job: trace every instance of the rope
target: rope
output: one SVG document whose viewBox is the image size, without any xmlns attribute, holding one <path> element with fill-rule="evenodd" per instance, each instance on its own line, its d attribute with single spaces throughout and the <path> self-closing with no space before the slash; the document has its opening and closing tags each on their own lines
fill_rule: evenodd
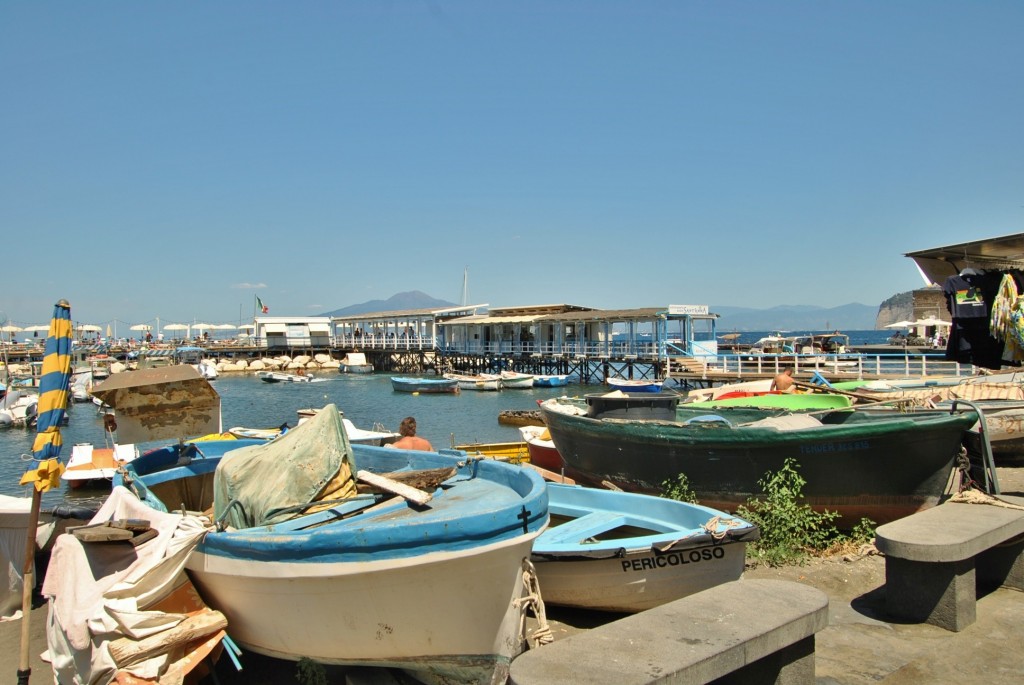
<svg viewBox="0 0 1024 685">
<path fill-rule="evenodd" d="M 710 536 L 715 540 L 721 540 L 727 536 L 730 529 L 739 527 L 745 524 L 739 520 L 731 517 L 724 517 L 716 515 L 701 526 L 701 530 Z M 664 544 L 655 548 L 658 552 L 666 552 L 672 549 L 679 543 L 683 541 L 696 536 L 698 532 L 694 532 Z M 719 526 L 724 526 L 724 530 L 718 531 Z"/>
<path fill-rule="evenodd" d="M 522 563 L 523 575 L 524 596 L 514 601 L 514 605 L 520 610 L 519 633 L 521 639 L 525 640 L 531 649 L 554 642 L 554 637 L 546 618 L 545 606 L 540 594 L 539 583 L 534 565 L 528 558 L 524 558 Z M 526 617 L 528 608 L 532 610 L 538 621 L 538 628 L 530 635 L 526 635 Z"/>
<path fill-rule="evenodd" d="M 1024 510 L 1024 506 L 1018 504 L 1012 503 L 994 496 L 973 488 L 964 490 L 953 495 L 948 501 L 954 503 L 981 504 L 986 504 L 1011 509 Z"/>
</svg>

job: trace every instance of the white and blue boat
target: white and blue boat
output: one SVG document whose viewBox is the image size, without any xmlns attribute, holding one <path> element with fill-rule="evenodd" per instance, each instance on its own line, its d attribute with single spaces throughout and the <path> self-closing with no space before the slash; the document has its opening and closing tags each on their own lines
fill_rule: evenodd
<svg viewBox="0 0 1024 685">
<path fill-rule="evenodd" d="M 648 495 L 549 483 L 548 489 L 551 526 L 538 537 L 534 545 L 532 558 L 545 604 L 615 612 L 639 612 L 741 577 L 744 570 L 746 543 L 760 538 L 757 526 L 717 510 L 695 504 Z"/>
<path fill-rule="evenodd" d="M 663 385 L 662 381 L 641 379 L 636 380 L 608 377 L 605 382 L 614 389 L 626 392 L 649 392 L 656 393 L 661 391 Z"/>
<path fill-rule="evenodd" d="M 314 417 L 272 441 L 244 440 L 179 443 L 147 453 L 127 466 L 121 481 L 154 509 L 204 511 L 212 504 L 216 524 L 187 559 L 186 570 L 208 604 L 227 615 L 229 635 L 241 646 L 268 656 L 296 660 L 307 657 L 321 663 L 402 668 L 426 682 L 503 683 L 510 661 L 523 647 L 521 598 L 529 591 L 524 576 L 533 542 L 548 523 L 547 488 L 537 473 L 494 460 L 349 444 L 336 406 L 328 405 Z M 360 483 L 441 469 L 440 484 L 424 486 L 430 501 L 419 505 L 388 492 L 368 493 Z"/>
<path fill-rule="evenodd" d="M 392 386 L 394 391 L 412 393 L 455 393 L 459 391 L 459 384 L 457 379 L 441 378 L 401 377 L 391 377 Z"/>
<path fill-rule="evenodd" d="M 533 384 L 534 387 L 560 387 L 568 385 L 568 375 L 553 375 L 535 374 Z"/>
</svg>

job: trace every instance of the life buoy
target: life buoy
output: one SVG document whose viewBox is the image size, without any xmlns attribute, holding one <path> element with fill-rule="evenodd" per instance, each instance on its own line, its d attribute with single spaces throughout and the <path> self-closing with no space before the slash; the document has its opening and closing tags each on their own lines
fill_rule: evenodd
<svg viewBox="0 0 1024 685">
<path fill-rule="evenodd" d="M 110 414 L 105 414 L 103 420 L 104 428 L 107 432 L 112 433 L 117 430 L 117 424 L 114 415 Z"/>
</svg>

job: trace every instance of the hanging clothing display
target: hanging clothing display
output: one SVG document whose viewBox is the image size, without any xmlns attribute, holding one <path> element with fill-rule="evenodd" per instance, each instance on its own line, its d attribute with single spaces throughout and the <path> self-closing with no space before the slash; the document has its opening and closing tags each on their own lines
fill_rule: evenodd
<svg viewBox="0 0 1024 685">
<path fill-rule="evenodd" d="M 995 370 L 1000 369 L 1004 363 L 1017 364 L 1013 358 L 1003 360 L 1006 349 L 1005 335 L 1002 339 L 992 335 L 992 308 L 999 293 L 1005 272 L 965 269 L 958 274 L 947 278 L 943 286 L 943 292 L 948 310 L 952 317 L 952 324 L 945 354 L 946 359 Z M 1012 274 L 1017 280 L 1016 285 L 1021 285 L 1020 272 Z"/>
<path fill-rule="evenodd" d="M 1003 360 L 1017 365 L 1024 360 L 1024 298 L 1021 298 L 1016 280 L 1011 273 L 1005 273 L 1002 277 L 998 291 L 991 308 L 990 325 L 990 334 L 995 338 L 1004 342 Z"/>
</svg>

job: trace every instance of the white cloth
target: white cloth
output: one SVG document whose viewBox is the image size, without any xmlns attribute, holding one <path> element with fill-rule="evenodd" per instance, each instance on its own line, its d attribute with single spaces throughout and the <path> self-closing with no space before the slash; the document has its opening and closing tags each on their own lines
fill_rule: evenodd
<svg viewBox="0 0 1024 685">
<path fill-rule="evenodd" d="M 125 636 L 145 636 L 174 625 L 184 616 L 145 611 L 146 607 L 165 596 L 179 583 L 186 559 L 205 533 L 204 521 L 198 517 L 160 512 L 147 506 L 124 487 L 116 487 L 90 523 L 119 519 L 145 519 L 160 534 L 138 547 L 117 543 L 83 543 L 70 534 L 61 535 L 55 544 L 41 592 L 50 599 L 47 633 L 48 644 L 55 682 L 72 685 L 106 684 L 112 680 L 117 670 L 107 648 L 108 641 Z M 132 666 L 130 670 L 144 677 L 155 677 L 164 666 L 165 658 Z"/>
</svg>

